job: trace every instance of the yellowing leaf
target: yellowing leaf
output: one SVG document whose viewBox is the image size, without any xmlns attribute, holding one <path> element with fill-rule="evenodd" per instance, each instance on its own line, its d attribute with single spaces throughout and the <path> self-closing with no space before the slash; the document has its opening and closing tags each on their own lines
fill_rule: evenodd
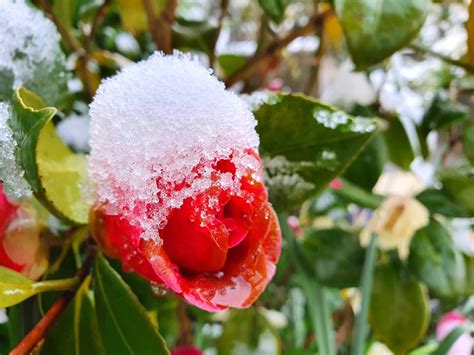
<svg viewBox="0 0 474 355">
<path fill-rule="evenodd" d="M 36 196 L 49 211 L 59 218 L 69 223 L 78 225 L 87 223 L 89 205 L 84 199 L 81 186 L 86 182 L 87 177 L 85 156 L 75 154 L 64 144 L 56 133 L 54 126 L 51 120 L 56 111 L 53 107 L 45 107 L 43 102 L 38 96 L 24 88 L 20 88 L 15 93 L 13 100 L 13 108 L 10 123 L 17 144 L 19 163 L 25 171 L 25 177 L 31 186 Z"/>
</svg>

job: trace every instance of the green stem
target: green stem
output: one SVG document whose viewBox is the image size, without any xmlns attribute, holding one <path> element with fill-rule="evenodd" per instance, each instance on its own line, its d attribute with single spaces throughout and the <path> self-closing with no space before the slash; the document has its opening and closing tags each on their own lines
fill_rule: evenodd
<svg viewBox="0 0 474 355">
<path fill-rule="evenodd" d="M 335 355 L 336 353 L 334 335 L 331 316 L 327 299 L 327 289 L 308 277 L 306 275 L 302 284 L 303 290 L 306 296 L 311 318 L 314 326 L 317 338 L 318 350 L 321 355 Z"/>
<path fill-rule="evenodd" d="M 53 280 L 43 281 L 37 282 L 32 285 L 33 290 L 37 293 L 45 292 L 60 291 L 74 290 L 78 286 L 80 281 L 76 276 L 72 278 L 57 280 Z"/>
<path fill-rule="evenodd" d="M 376 245 L 377 235 L 374 233 L 371 238 L 371 240 L 366 252 L 361 281 L 361 307 L 356 317 L 354 334 L 352 340 L 352 355 L 362 355 L 364 350 L 365 342 L 368 330 L 367 324 L 368 322 L 368 314 L 373 282 L 376 257 Z"/>
<path fill-rule="evenodd" d="M 291 258 L 301 276 L 299 282 L 305 295 L 313 324 L 316 334 L 319 352 L 322 355 L 336 355 L 336 348 L 333 327 L 329 305 L 327 299 L 327 289 L 317 283 L 309 273 L 305 269 L 302 265 L 299 255 L 297 241 L 294 234 L 287 224 L 287 216 L 281 213 L 279 216 L 280 227 L 284 236 L 287 241 Z"/>
</svg>

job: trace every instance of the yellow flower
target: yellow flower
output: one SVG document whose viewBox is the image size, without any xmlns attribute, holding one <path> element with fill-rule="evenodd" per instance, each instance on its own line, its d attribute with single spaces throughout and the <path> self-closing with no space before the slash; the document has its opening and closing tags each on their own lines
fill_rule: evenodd
<svg viewBox="0 0 474 355">
<path fill-rule="evenodd" d="M 411 196 L 415 195 L 423 189 L 423 186 L 412 173 L 392 172 L 382 175 L 374 189 L 374 192 L 388 195 L 373 215 L 366 227 L 362 231 L 360 237 L 361 246 L 367 246 L 370 240 L 372 233 L 377 233 L 379 237 L 377 243 L 380 249 L 386 250 L 397 249 L 401 259 L 406 259 L 409 253 L 409 248 L 411 240 L 417 230 L 425 226 L 429 223 L 429 213 L 425 206 Z"/>
</svg>

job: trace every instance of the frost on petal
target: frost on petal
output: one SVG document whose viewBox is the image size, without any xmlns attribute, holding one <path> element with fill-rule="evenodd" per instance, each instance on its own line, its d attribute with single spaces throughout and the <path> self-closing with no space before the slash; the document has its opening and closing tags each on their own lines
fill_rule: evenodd
<svg viewBox="0 0 474 355">
<path fill-rule="evenodd" d="M 9 105 L 5 103 L 0 102 L 0 181 L 3 181 L 3 188 L 5 193 L 12 199 L 18 199 L 22 197 L 31 195 L 31 190 L 28 184 L 24 178 L 24 170 L 17 164 L 15 156 L 16 142 L 13 138 L 11 129 L 8 122 L 9 114 Z"/>
<path fill-rule="evenodd" d="M 118 75 L 102 83 L 90 108 L 91 124 L 91 152 L 89 163 L 91 179 L 95 184 L 98 203 L 104 205 L 106 214 L 122 216 L 143 230 L 142 238 L 160 241 L 159 229 L 164 227 L 171 210 L 181 207 L 186 198 L 194 196 L 208 189 L 216 180 L 223 187 L 232 189 L 239 195 L 241 177 L 248 173 L 249 169 L 257 175 L 261 174 L 258 160 L 244 152 L 249 149 L 257 149 L 259 142 L 255 128 L 256 122 L 246 103 L 239 99 L 235 94 L 225 91 L 224 85 L 192 57 L 177 53 L 172 56 L 154 55 L 147 60 L 124 68 Z M 226 159 L 235 164 L 235 176 L 224 172 L 216 173 L 215 163 Z M 208 201 L 210 206 L 218 201 Z"/>
<path fill-rule="evenodd" d="M 0 96 L 0 100 L 9 99 L 12 93 L 11 89 L 25 86 L 37 93 L 49 104 L 57 104 L 65 94 L 65 87 L 60 83 L 66 84 L 66 74 L 64 70 L 65 57 L 60 48 L 60 37 L 53 23 L 49 20 L 39 11 L 26 4 L 24 0 L 0 0 Z"/>
</svg>

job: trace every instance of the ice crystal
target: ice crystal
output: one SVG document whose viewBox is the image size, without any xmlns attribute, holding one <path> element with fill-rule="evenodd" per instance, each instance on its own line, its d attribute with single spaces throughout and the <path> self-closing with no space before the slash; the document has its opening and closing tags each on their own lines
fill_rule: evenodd
<svg viewBox="0 0 474 355">
<path fill-rule="evenodd" d="M 108 214 L 120 214 L 144 230 L 143 237 L 159 240 L 159 229 L 165 225 L 171 209 L 180 207 L 185 199 L 206 190 L 216 181 L 224 188 L 231 186 L 238 194 L 240 178 L 248 168 L 259 172 L 258 161 L 252 156 L 245 153 L 246 149 L 257 149 L 259 142 L 255 129 L 256 122 L 247 105 L 234 94 L 225 90 L 224 85 L 220 82 L 194 58 L 177 53 L 172 56 L 154 55 L 147 60 L 126 67 L 116 76 L 103 82 L 90 108 L 91 124 L 91 154 L 89 159 L 90 175 L 95 185 L 98 202 L 104 205 Z M 216 179 L 214 164 L 221 159 L 230 159 L 236 166 L 236 174 L 221 173 Z"/>
</svg>

